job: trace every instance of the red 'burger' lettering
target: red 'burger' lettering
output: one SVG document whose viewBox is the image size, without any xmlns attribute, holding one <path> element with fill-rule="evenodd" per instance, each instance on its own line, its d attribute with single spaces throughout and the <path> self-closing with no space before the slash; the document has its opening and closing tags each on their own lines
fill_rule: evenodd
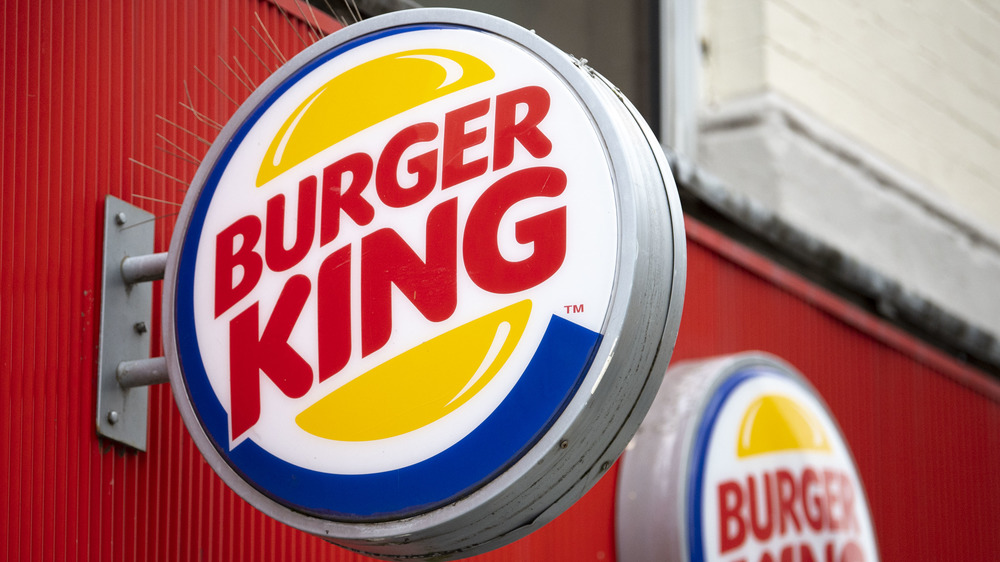
<svg viewBox="0 0 1000 562">
<path fill-rule="evenodd" d="M 469 121 L 486 115 L 490 107 L 490 99 L 485 99 L 445 114 L 443 146 L 442 190 L 448 188 L 481 175 L 487 171 L 488 163 L 486 156 L 470 162 L 464 162 L 464 151 L 481 143 L 486 139 L 487 131 L 485 127 L 466 132 L 466 126 Z"/>
<path fill-rule="evenodd" d="M 430 194 L 436 184 L 437 172 L 437 150 L 431 150 L 411 158 L 407 162 L 407 172 L 417 175 L 415 184 L 409 187 L 403 187 L 398 180 L 398 168 L 404 151 L 418 143 L 430 141 L 437 137 L 439 127 L 432 123 L 418 123 L 404 129 L 395 135 L 386 145 L 377 165 L 375 186 L 378 196 L 388 207 L 401 208 L 410 206 L 422 200 Z"/>
<path fill-rule="evenodd" d="M 301 261 L 308 253 L 314 237 L 317 181 L 315 176 L 309 176 L 299 182 L 298 205 L 298 212 L 296 216 L 295 240 L 290 250 L 284 247 L 285 213 L 285 196 L 280 194 L 273 197 L 267 202 L 267 221 L 265 239 L 265 256 L 268 267 L 275 272 L 286 271 Z"/>
<path fill-rule="evenodd" d="M 830 469 L 818 470 L 806 467 L 797 475 L 786 469 L 779 469 L 758 475 L 750 474 L 743 480 L 727 480 L 717 485 L 717 498 L 719 510 L 719 551 L 724 554 L 740 548 L 750 538 L 764 544 L 774 538 L 803 533 L 804 527 L 800 522 L 806 522 L 808 528 L 817 533 L 838 531 L 859 532 L 854 506 L 854 487 L 847 474 Z"/>
<path fill-rule="evenodd" d="M 492 100 L 487 98 L 449 112 L 445 115 L 442 148 L 426 150 L 404 161 L 404 153 L 419 145 L 438 140 L 440 128 L 434 123 L 422 122 L 404 128 L 390 139 L 376 160 L 364 153 L 352 153 L 323 168 L 321 190 L 316 176 L 308 176 L 299 182 L 295 237 L 289 249 L 285 246 L 286 198 L 280 194 L 268 199 L 264 221 L 254 214 L 241 218 L 217 236 L 216 259 L 216 318 L 224 313 L 250 293 L 260 278 L 264 263 L 273 272 L 287 271 L 302 261 L 316 243 L 316 209 L 319 204 L 319 248 L 333 242 L 340 235 L 342 214 L 359 226 L 368 226 L 375 218 L 375 207 L 364 196 L 367 187 L 373 183 L 378 200 L 390 208 L 405 208 L 424 200 L 440 181 L 441 189 L 449 188 L 485 174 L 489 168 L 488 156 L 465 162 L 466 150 L 482 144 L 488 136 L 487 127 L 466 130 L 471 121 L 488 115 Z M 550 97 L 546 90 L 538 86 L 526 86 L 495 97 L 494 138 L 492 169 L 496 171 L 512 165 L 518 144 L 533 158 L 543 158 L 551 153 L 552 143 L 538 127 L 549 111 Z M 402 165 L 415 179 L 413 185 L 403 187 L 397 175 Z M 529 231 L 537 227 L 527 224 L 519 227 L 518 238 L 533 238 Z M 261 233 L 265 229 L 265 247 L 262 256 L 254 251 Z M 556 213 L 534 224 L 548 223 L 551 228 L 560 220 Z M 243 275 L 237 287 L 232 284 L 241 270 Z M 541 254 L 533 260 L 544 261 Z"/>
<path fill-rule="evenodd" d="M 261 236 L 262 226 L 261 219 L 253 215 L 240 218 L 216 236 L 215 307 L 215 317 L 219 316 L 249 294 L 261 277 L 263 266 L 263 261 L 260 255 L 252 250 Z M 238 269 L 243 272 L 238 284 L 234 286 L 234 275 Z M 236 239 L 240 239 L 240 247 L 236 247 Z"/>
<path fill-rule="evenodd" d="M 342 211 L 361 227 L 370 224 L 374 217 L 374 207 L 362 197 L 362 193 L 369 184 L 373 171 L 373 161 L 369 155 L 362 153 L 353 153 L 326 167 L 323 171 L 323 189 L 321 213 L 321 226 L 320 247 L 324 246 L 336 239 L 340 231 L 340 219 Z M 347 187 L 343 186 L 344 179 L 349 173 L 350 181 Z"/>
<path fill-rule="evenodd" d="M 757 541 L 766 541 L 770 536 L 774 527 L 771 515 L 771 478 L 770 474 L 763 474 L 763 488 L 759 497 L 755 490 L 756 484 L 755 479 L 752 475 L 747 478 L 747 487 L 749 502 L 748 506 L 750 526 Z M 763 506 L 758 505 L 760 496 L 767 499 Z M 765 507 L 765 513 L 761 517 L 761 507 Z"/>
<path fill-rule="evenodd" d="M 537 127 L 547 114 L 550 104 L 550 96 L 546 90 L 538 86 L 528 86 L 497 96 L 496 123 L 496 133 L 493 167 L 494 171 L 504 168 L 513 162 L 515 151 L 514 141 L 520 143 L 534 158 L 543 158 L 551 152 L 552 143 Z M 517 107 L 523 104 L 528 111 L 521 121 L 516 120 Z"/>
<path fill-rule="evenodd" d="M 725 553 L 739 547 L 745 542 L 746 534 L 746 523 L 740 514 L 743 507 L 743 493 L 738 483 L 732 481 L 727 481 L 718 486 L 719 511 L 720 515 L 720 552 Z"/>
</svg>

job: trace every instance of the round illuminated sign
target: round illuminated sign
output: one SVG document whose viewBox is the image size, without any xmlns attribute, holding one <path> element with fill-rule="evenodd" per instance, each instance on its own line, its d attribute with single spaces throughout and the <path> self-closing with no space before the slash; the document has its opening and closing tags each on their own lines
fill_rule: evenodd
<svg viewBox="0 0 1000 562">
<path fill-rule="evenodd" d="M 805 560 L 847 562 L 878 561 L 876 539 L 863 488 L 850 452 L 833 417 L 811 386 L 786 364 L 766 355 L 746 354 L 710 361 L 677 364 L 668 372 L 659 396 L 624 457 L 619 478 L 617 517 L 619 559 L 625 562 L 653 560 L 684 561 L 754 561 Z"/>
<path fill-rule="evenodd" d="M 436 9 L 400 12 L 349 26 L 308 48 L 279 70 L 242 106 L 210 149 L 185 200 L 171 246 L 164 296 L 164 330 L 172 385 L 184 419 L 203 454 L 231 488 L 270 516 L 350 548 L 383 557 L 468 556 L 511 541 L 543 525 L 590 487 L 624 447 L 651 401 L 673 346 L 682 300 L 685 260 L 682 221 L 674 185 L 661 151 L 634 109 L 602 77 L 521 27 L 477 13 Z"/>
</svg>

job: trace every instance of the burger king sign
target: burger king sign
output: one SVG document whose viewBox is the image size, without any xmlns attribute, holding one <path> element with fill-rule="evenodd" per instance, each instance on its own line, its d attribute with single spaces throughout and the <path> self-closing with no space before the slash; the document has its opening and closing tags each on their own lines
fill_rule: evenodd
<svg viewBox="0 0 1000 562">
<path fill-rule="evenodd" d="M 875 534 L 858 471 L 839 428 L 815 390 L 787 364 L 766 354 L 748 353 L 723 358 L 677 364 L 670 369 L 649 417 L 644 421 L 623 460 L 619 476 L 617 519 L 619 561 L 630 562 L 653 560 L 705 562 L 878 562 Z"/>
<path fill-rule="evenodd" d="M 620 93 L 589 68 L 516 25 L 479 14 L 453 10 L 415 10 L 367 20 L 321 40 L 285 65 L 248 99 L 211 147 L 186 198 L 171 246 L 163 310 L 170 377 L 183 417 L 202 453 L 225 481 L 253 505 L 279 520 L 355 550 L 386 558 L 467 556 L 510 542 L 544 524 L 586 491 L 623 449 L 656 392 L 674 342 L 682 298 L 685 263 L 681 217 L 673 182 L 655 139 Z"/>
</svg>

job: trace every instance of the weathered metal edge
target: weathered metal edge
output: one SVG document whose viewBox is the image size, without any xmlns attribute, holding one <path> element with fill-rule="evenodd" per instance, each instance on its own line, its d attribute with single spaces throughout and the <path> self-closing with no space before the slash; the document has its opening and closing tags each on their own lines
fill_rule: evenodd
<svg viewBox="0 0 1000 562">
<path fill-rule="evenodd" d="M 675 177 L 685 213 L 735 237 L 743 243 L 855 303 L 881 318 L 955 357 L 1000 378 L 1000 341 L 995 333 L 961 318 L 930 299 L 908 289 L 901 283 L 818 238 L 794 226 L 760 203 L 731 189 L 723 181 L 666 147 L 664 149 Z"/>
</svg>

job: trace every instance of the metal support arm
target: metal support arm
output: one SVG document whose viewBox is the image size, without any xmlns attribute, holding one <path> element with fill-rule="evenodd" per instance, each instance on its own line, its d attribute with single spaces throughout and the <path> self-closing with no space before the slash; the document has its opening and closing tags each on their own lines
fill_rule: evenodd
<svg viewBox="0 0 1000 562">
<path fill-rule="evenodd" d="M 120 386 L 125 389 L 156 384 L 169 383 L 169 378 L 166 365 L 166 359 L 162 357 L 120 362 L 117 367 L 116 374 Z"/>
<path fill-rule="evenodd" d="M 121 268 L 121 273 L 123 281 L 128 285 L 130 285 L 141 282 L 149 282 L 163 279 L 167 260 L 167 252 L 131 257 L 127 257 L 122 261 Z"/>
</svg>

